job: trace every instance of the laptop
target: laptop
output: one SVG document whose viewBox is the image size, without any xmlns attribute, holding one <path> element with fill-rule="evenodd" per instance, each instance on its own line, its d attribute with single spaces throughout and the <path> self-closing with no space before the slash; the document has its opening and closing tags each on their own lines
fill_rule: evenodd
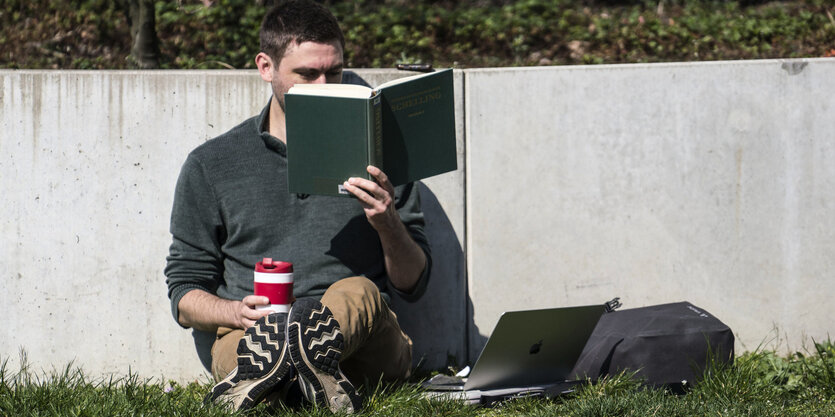
<svg viewBox="0 0 835 417">
<path fill-rule="evenodd" d="M 606 311 L 605 304 L 587 306 L 504 312 L 500 318 L 468 376 L 459 378 L 439 375 L 427 381 L 423 385 L 433 397 L 458 398 L 470 403 L 488 403 L 496 400 L 524 396 L 551 396 L 570 391 L 576 383 L 571 372 L 601 316 Z"/>
</svg>

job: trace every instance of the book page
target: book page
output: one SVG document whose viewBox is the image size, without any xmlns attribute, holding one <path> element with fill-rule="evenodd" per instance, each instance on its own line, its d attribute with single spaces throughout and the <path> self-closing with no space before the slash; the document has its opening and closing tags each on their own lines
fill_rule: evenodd
<svg viewBox="0 0 835 417">
<path fill-rule="evenodd" d="M 288 94 L 323 96 L 353 98 L 371 98 L 373 90 L 367 87 L 353 84 L 296 84 L 288 90 Z"/>
</svg>

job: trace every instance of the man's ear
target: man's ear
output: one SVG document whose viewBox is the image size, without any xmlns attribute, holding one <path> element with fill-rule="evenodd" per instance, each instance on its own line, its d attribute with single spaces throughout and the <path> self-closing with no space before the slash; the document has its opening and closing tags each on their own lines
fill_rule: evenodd
<svg viewBox="0 0 835 417">
<path fill-rule="evenodd" d="M 255 62 L 262 80 L 268 82 L 272 82 L 274 70 L 277 70 L 277 67 L 275 67 L 272 59 L 264 52 L 259 52 L 255 58 Z"/>
</svg>

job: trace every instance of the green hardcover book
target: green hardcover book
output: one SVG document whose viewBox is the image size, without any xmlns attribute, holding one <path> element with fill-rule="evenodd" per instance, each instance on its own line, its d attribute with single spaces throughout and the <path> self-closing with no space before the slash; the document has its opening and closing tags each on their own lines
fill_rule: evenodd
<svg viewBox="0 0 835 417">
<path fill-rule="evenodd" d="M 403 78 L 386 83 L 375 89 L 357 85 L 333 84 L 298 84 L 285 93 L 289 189 L 290 193 L 349 196 L 341 184 L 350 177 L 372 178 L 366 171 L 367 165 L 374 165 L 383 170 L 395 186 L 418 180 L 457 169 L 452 69 Z"/>
</svg>

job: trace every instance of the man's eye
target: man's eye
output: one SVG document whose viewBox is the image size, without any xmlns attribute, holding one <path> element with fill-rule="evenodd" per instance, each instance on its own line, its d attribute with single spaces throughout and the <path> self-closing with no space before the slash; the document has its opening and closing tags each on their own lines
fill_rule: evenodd
<svg viewBox="0 0 835 417">
<path fill-rule="evenodd" d="M 304 72 L 300 74 L 303 78 L 311 80 L 317 79 L 319 75 L 318 72 L 312 71 L 307 71 L 309 72 Z"/>
</svg>

